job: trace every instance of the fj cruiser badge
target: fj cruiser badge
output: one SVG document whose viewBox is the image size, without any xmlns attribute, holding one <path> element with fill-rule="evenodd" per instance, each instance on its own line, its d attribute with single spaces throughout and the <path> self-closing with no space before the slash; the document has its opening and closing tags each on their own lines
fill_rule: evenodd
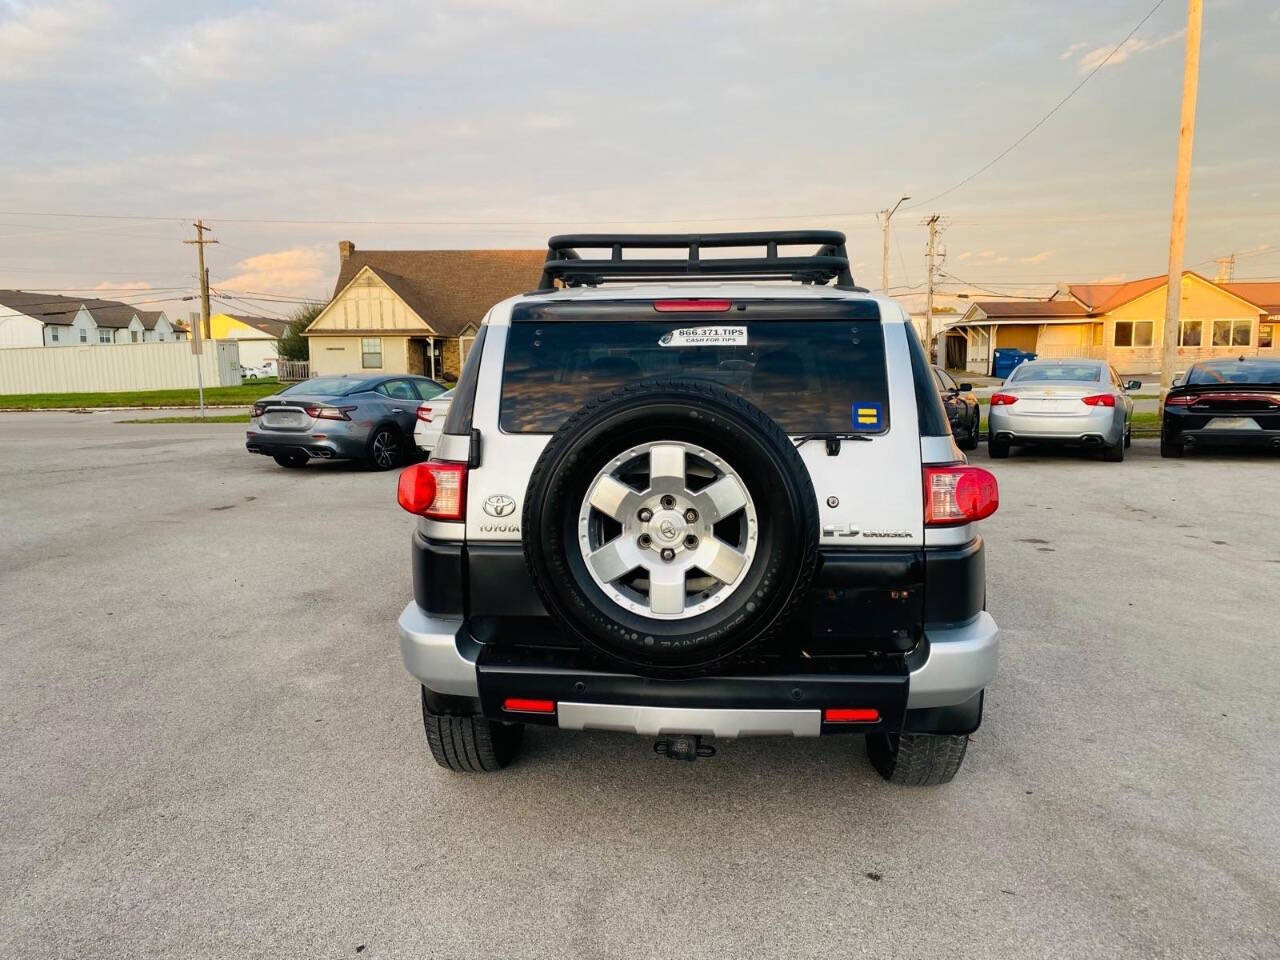
<svg viewBox="0 0 1280 960">
<path fill-rule="evenodd" d="M 496 518 L 506 517 L 514 511 L 515 505 L 514 499 L 507 495 L 495 494 L 486 498 L 483 504 L 483 509 L 486 514 Z"/>
</svg>

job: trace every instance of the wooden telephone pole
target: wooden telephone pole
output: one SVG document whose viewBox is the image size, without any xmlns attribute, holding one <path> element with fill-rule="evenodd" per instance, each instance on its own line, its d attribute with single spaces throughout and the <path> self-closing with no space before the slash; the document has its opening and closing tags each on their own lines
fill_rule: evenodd
<svg viewBox="0 0 1280 960">
<path fill-rule="evenodd" d="M 911 198 L 908 196 L 902 196 L 892 209 L 881 210 L 879 216 L 881 220 L 883 233 L 882 254 L 882 291 L 887 297 L 889 286 L 888 278 L 889 274 L 890 221 L 893 215 L 901 204 Z"/>
<path fill-rule="evenodd" d="M 1181 285 L 1186 229 L 1186 221 L 1196 109 L 1203 0 L 1189 0 L 1177 162 L 1173 200 L 1165 319 L 1162 339 L 1160 393 L 1162 398 L 1170 389 L 1176 366 L 1180 317 Z"/>
<path fill-rule="evenodd" d="M 934 330 L 933 317 L 934 287 L 936 267 L 936 242 L 940 215 L 934 214 L 923 222 L 929 228 L 927 251 L 927 289 L 925 330 L 926 328 L 926 340 L 925 344 L 926 354 L 931 363 L 936 361 L 934 353 Z"/>
<path fill-rule="evenodd" d="M 196 238 L 192 240 L 183 240 L 187 244 L 197 245 L 198 265 L 201 293 L 201 335 L 204 340 L 211 340 L 210 317 L 210 303 L 208 277 L 208 272 L 205 265 L 204 246 L 208 244 L 218 244 L 218 240 L 204 237 L 206 229 L 201 218 L 193 224 L 197 232 Z"/>
</svg>

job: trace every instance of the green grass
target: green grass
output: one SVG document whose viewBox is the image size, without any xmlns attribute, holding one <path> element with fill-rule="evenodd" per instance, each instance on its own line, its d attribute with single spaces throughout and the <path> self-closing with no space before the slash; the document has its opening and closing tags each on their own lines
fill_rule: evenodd
<svg viewBox="0 0 1280 960">
<path fill-rule="evenodd" d="M 212 414 L 204 417 L 198 415 L 190 416 L 172 416 L 149 418 L 140 418 L 120 420 L 115 422 L 125 424 L 163 424 L 186 423 L 250 423 L 250 414 L 230 414 L 216 415 Z"/>
<path fill-rule="evenodd" d="M 199 407 L 199 392 L 195 389 L 172 389 L 167 390 L 103 393 L 75 393 L 8 395 L 0 396 L 0 410 L 34 410 L 58 408 L 117 407 Z M 260 379 L 232 387 L 209 387 L 204 390 L 205 405 L 247 405 L 276 391 L 279 383 L 273 379 Z"/>
</svg>

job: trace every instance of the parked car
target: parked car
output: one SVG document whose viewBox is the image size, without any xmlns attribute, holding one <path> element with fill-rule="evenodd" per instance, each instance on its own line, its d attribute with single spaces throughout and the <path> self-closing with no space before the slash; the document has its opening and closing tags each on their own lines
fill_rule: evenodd
<svg viewBox="0 0 1280 960">
<path fill-rule="evenodd" d="M 240 370 L 242 379 L 249 380 L 265 379 L 275 375 L 264 365 L 258 366 L 247 366 L 241 365 Z"/>
<path fill-rule="evenodd" d="M 988 419 L 988 451 L 992 458 L 1006 458 L 1013 446 L 1036 444 L 1067 445 L 1100 448 L 1106 461 L 1122 462 L 1125 449 L 1130 445 L 1133 403 L 1127 392 L 1141 387 L 1140 381 L 1123 382 L 1107 363 L 1088 359 L 1036 360 L 1021 363 L 991 398 Z"/>
<path fill-rule="evenodd" d="M 414 431 L 415 442 L 420 449 L 429 454 L 437 445 L 450 407 L 454 392 L 451 388 L 440 394 L 431 400 L 423 403 L 417 408 L 417 421 Z"/>
<path fill-rule="evenodd" d="M 1188 447 L 1213 446 L 1244 446 L 1280 448 L 1280 360 L 1242 357 L 1235 359 L 1216 359 L 1196 362 L 1167 394 L 1162 407 L 1161 428 L 1161 456 L 1180 458 Z"/>
<path fill-rule="evenodd" d="M 253 404 L 250 429 L 246 432 L 246 450 L 273 457 L 280 466 L 292 468 L 304 466 L 311 458 L 362 460 L 375 469 L 387 469 L 400 463 L 413 451 L 412 439 L 418 405 L 444 392 L 444 386 L 426 377 L 404 375 L 318 377 L 294 384 Z"/>
<path fill-rule="evenodd" d="M 941 367 L 933 366 L 933 375 L 950 424 L 952 434 L 961 450 L 972 451 L 978 448 L 981 436 L 981 408 L 970 382 L 959 383 Z"/>
<path fill-rule="evenodd" d="M 403 664 L 421 685 L 425 737 L 435 761 L 453 771 L 492 771 L 514 759 L 526 724 L 571 730 L 602 729 L 653 737 L 658 754 L 690 761 L 715 752 L 710 737 L 865 734 L 871 763 L 884 778 L 902 784 L 943 784 L 959 770 L 997 664 L 997 626 L 984 607 L 984 547 L 975 525 L 999 505 L 995 477 L 961 461 L 922 345 L 903 307 L 854 286 L 842 234 L 831 230 L 744 234 L 556 237 L 551 239 L 540 287 L 491 308 L 461 373 L 448 421 L 431 460 L 401 472 L 399 504 L 419 519 L 412 543 L 414 594 L 398 623 Z M 659 261 L 626 257 L 634 249 L 685 249 L 687 255 Z M 717 260 L 706 253 L 720 247 L 757 248 L 762 256 Z M 790 244 L 819 246 L 816 256 L 779 256 Z"/>
</svg>

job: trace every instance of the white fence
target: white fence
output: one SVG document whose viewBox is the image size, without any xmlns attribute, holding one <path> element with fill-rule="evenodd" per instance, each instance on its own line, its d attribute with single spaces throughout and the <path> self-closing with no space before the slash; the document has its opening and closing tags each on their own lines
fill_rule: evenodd
<svg viewBox="0 0 1280 960">
<path fill-rule="evenodd" d="M 240 385 L 238 346 L 235 341 L 205 342 L 203 354 L 195 357 L 189 340 L 124 344 L 0 349 L 0 394 L 103 392 L 195 388 L 198 384 L 197 361 L 206 387 Z"/>
</svg>

